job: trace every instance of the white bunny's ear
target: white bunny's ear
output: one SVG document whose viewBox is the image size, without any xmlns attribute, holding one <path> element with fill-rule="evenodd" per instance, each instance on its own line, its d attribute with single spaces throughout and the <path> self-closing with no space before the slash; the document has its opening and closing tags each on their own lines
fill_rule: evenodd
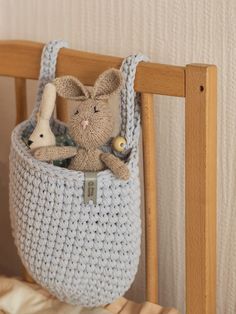
<svg viewBox="0 0 236 314">
<path fill-rule="evenodd" d="M 63 76 L 55 79 L 52 83 L 56 86 L 56 90 L 59 95 L 60 96 L 68 99 L 75 100 L 84 100 L 89 98 L 90 96 L 89 92 L 85 86 L 75 77 L 71 76 Z"/>
<path fill-rule="evenodd" d="M 95 83 L 93 90 L 93 98 L 98 99 L 107 99 L 112 95 L 118 92 L 122 87 L 123 79 L 121 71 L 117 70 L 118 69 L 111 68 L 102 73 L 98 78 Z"/>
</svg>

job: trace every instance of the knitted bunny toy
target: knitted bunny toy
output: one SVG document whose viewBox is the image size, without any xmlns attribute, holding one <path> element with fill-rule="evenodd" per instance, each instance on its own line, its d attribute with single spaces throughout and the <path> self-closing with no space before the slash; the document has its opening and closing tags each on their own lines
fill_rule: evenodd
<svg viewBox="0 0 236 314">
<path fill-rule="evenodd" d="M 115 156 L 109 153 L 102 152 L 99 147 L 105 144 L 111 136 L 113 130 L 114 122 L 111 109 L 108 103 L 108 98 L 119 91 L 122 86 L 122 76 L 120 71 L 116 69 L 109 69 L 101 74 L 96 81 L 93 88 L 87 88 L 76 78 L 72 76 L 65 76 L 57 78 L 52 82 L 56 87 L 57 93 L 62 97 L 77 101 L 77 108 L 69 123 L 68 127 L 70 135 L 79 147 L 65 146 L 60 147 L 56 146 L 50 146 L 37 148 L 33 153 L 36 159 L 43 161 L 60 160 L 72 157 L 69 167 L 70 170 L 89 171 L 100 171 L 108 168 L 119 178 L 125 180 L 129 179 L 129 170 L 125 163 Z"/>
</svg>

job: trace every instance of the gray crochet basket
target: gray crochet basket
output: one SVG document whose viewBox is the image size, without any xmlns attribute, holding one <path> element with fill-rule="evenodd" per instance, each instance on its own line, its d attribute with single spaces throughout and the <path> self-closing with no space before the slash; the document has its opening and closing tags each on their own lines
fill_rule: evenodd
<svg viewBox="0 0 236 314">
<path fill-rule="evenodd" d="M 140 189 L 138 159 L 138 144 L 140 125 L 139 102 L 140 96 L 136 95 L 133 88 L 136 66 L 140 61 L 147 60 L 141 55 L 131 56 L 124 60 L 121 69 L 123 73 L 125 82 L 121 95 L 121 116 L 122 120 L 121 133 L 127 140 L 127 147 L 132 150 L 127 164 L 131 174 L 129 181 L 118 180 L 109 170 L 99 172 L 97 176 L 97 204 L 85 204 L 83 196 L 84 182 L 84 173 L 61 168 L 44 162 L 36 161 L 21 136 L 30 135 L 35 125 L 35 117 L 38 109 L 45 84 L 53 79 L 55 75 L 56 60 L 59 49 L 66 44 L 61 41 L 51 41 L 43 50 L 38 90 L 35 108 L 30 119 L 20 124 L 13 130 L 11 140 L 10 167 L 10 210 L 13 233 L 18 252 L 24 265 L 32 277 L 40 284 L 61 300 L 74 304 L 78 304 L 88 307 L 98 306 L 110 303 L 127 291 L 134 279 L 138 267 L 140 252 L 141 225 L 140 218 Z M 58 135 L 66 133 L 66 125 L 54 119 L 52 123 L 53 132 Z"/>
</svg>

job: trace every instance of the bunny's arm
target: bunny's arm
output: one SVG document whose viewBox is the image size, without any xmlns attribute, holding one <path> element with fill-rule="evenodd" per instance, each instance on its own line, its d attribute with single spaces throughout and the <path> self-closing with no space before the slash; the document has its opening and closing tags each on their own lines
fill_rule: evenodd
<svg viewBox="0 0 236 314">
<path fill-rule="evenodd" d="M 44 161 L 62 160 L 65 159 L 75 156 L 77 153 L 77 148 L 72 146 L 46 146 L 44 147 L 40 147 L 34 150 L 33 153 L 34 157 L 39 160 Z"/>
<path fill-rule="evenodd" d="M 107 167 L 108 168 L 119 178 L 124 180 L 128 180 L 130 175 L 129 169 L 128 168 L 120 159 L 109 153 L 102 153 L 100 157 L 101 157 L 101 159 Z"/>
</svg>

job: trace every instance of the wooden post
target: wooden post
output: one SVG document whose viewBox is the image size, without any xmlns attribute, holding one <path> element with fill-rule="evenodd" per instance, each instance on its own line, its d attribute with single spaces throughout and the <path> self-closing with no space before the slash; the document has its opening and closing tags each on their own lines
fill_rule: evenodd
<svg viewBox="0 0 236 314">
<path fill-rule="evenodd" d="M 25 120 L 26 120 L 27 116 L 27 109 L 26 90 L 26 79 L 22 78 L 15 78 L 15 87 L 16 105 L 16 125 Z"/>
<path fill-rule="evenodd" d="M 142 95 L 141 115 L 142 119 L 143 156 L 144 185 L 145 211 L 145 216 L 146 246 L 145 244 L 146 252 L 146 300 L 153 303 L 157 303 L 158 299 L 158 271 L 157 248 L 157 217 L 156 186 L 156 179 L 155 140 L 154 117 L 153 95 L 144 93 Z"/>
<path fill-rule="evenodd" d="M 185 182 L 186 186 L 185 190 L 186 204 L 186 270 L 186 298 L 187 314 L 216 314 L 216 89 L 216 67 L 211 65 L 202 65 L 194 64 L 186 66 L 186 86 L 185 135 L 186 141 L 185 146 L 186 178 Z"/>
</svg>

